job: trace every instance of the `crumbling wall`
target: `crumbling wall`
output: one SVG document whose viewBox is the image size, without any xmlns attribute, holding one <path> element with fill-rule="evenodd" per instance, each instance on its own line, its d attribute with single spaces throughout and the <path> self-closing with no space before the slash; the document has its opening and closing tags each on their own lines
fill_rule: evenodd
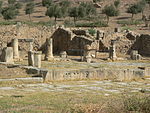
<svg viewBox="0 0 150 113">
<path fill-rule="evenodd" d="M 25 39 L 30 38 L 30 39 L 33 38 L 34 40 L 34 48 L 39 49 L 41 45 L 45 42 L 46 38 L 49 38 L 51 35 L 51 29 L 49 27 L 41 26 L 34 26 L 22 25 L 19 27 L 16 25 L 8 25 L 4 26 L 0 26 L 0 48 L 6 47 L 8 43 L 9 44 L 13 38 Z M 21 49 L 26 49 L 26 45 L 24 48 L 21 42 L 19 45 Z"/>
<path fill-rule="evenodd" d="M 58 28 L 51 37 L 52 39 L 53 37 L 53 51 L 54 53 L 58 53 L 58 54 L 62 51 L 67 51 L 69 47 L 69 43 L 71 39 L 71 35 L 70 32 L 61 28 Z"/>
<path fill-rule="evenodd" d="M 138 48 L 139 52 L 141 55 L 150 56 L 150 34 L 142 34 L 137 41 L 138 41 L 138 45 L 139 43 Z"/>
</svg>

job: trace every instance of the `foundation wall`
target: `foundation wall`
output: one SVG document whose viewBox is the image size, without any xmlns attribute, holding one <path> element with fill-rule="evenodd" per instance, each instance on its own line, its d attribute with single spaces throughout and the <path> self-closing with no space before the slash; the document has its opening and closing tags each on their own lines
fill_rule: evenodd
<svg viewBox="0 0 150 113">
<path fill-rule="evenodd" d="M 102 80 L 106 79 L 111 80 L 116 80 L 120 81 L 127 80 L 131 80 L 135 79 L 142 78 L 145 76 L 146 71 L 141 69 L 114 69 L 104 68 L 100 68 L 98 69 L 90 69 L 74 70 L 49 70 L 45 72 L 42 76 L 43 76 L 45 82 L 49 81 L 60 80 L 74 80 L 91 79 L 98 79 Z M 148 70 L 147 71 L 148 73 Z"/>
</svg>

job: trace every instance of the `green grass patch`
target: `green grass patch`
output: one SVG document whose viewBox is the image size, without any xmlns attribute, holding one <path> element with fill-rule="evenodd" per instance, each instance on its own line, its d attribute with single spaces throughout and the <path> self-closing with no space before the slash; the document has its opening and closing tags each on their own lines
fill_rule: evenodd
<svg viewBox="0 0 150 113">
<path fill-rule="evenodd" d="M 122 26 L 122 31 L 127 30 L 134 31 L 136 29 L 128 26 L 124 26 L 123 28 Z"/>
<path fill-rule="evenodd" d="M 31 26 L 40 26 L 38 25 L 43 26 L 51 26 L 55 25 L 55 22 L 53 21 L 44 22 L 42 21 L 38 22 L 26 21 L 20 21 L 23 25 L 24 24 Z M 0 21 L 0 25 L 17 25 L 17 22 L 20 22 L 18 21 Z"/>
<path fill-rule="evenodd" d="M 6 96 L 1 98 L 0 101 L 0 112 L 19 113 L 21 112 L 30 113 L 48 112 L 53 113 L 98 113 L 99 110 L 106 111 L 106 113 L 127 113 L 132 112 L 137 113 L 149 113 L 150 111 L 150 97 L 145 95 L 136 94 L 136 95 L 129 96 L 125 95 L 126 96 L 116 95 L 112 95 L 108 97 L 106 97 L 101 95 L 95 94 L 88 92 L 89 93 L 84 93 L 78 94 L 80 93 L 66 92 L 53 92 L 47 93 L 49 92 L 43 93 L 38 92 L 36 93 L 28 94 L 20 96 Z M 92 111 L 94 112 L 89 112 Z"/>
<path fill-rule="evenodd" d="M 99 21 L 95 22 L 89 22 L 83 23 L 85 22 L 81 23 L 76 23 L 76 25 L 74 26 L 79 27 L 108 27 L 107 23 L 103 21 Z"/>
<path fill-rule="evenodd" d="M 0 25 L 16 25 L 18 23 L 15 21 L 0 21 Z"/>
<path fill-rule="evenodd" d="M 143 24 L 143 21 L 139 20 L 127 20 L 123 21 L 117 21 L 117 24 L 121 24 L 122 26 L 129 25 L 138 25 Z"/>
</svg>

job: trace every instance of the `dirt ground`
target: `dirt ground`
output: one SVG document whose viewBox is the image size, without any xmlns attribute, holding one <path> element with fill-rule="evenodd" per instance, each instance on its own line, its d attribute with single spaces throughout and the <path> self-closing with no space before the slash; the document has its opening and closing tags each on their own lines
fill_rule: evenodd
<svg viewBox="0 0 150 113">
<path fill-rule="evenodd" d="M 11 78 L 24 77 L 29 77 L 29 76 L 26 71 L 25 69 L 22 69 L 18 67 L 15 67 L 11 65 L 6 65 L 8 66 L 1 64 L 0 65 L 0 78 Z"/>
</svg>

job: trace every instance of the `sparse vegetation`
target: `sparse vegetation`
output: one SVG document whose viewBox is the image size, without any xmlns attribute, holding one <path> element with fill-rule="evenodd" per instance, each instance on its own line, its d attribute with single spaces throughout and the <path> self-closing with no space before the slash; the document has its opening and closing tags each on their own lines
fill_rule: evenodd
<svg viewBox="0 0 150 113">
<path fill-rule="evenodd" d="M 31 22 L 31 14 L 33 13 L 34 9 L 34 2 L 30 2 L 26 4 L 25 13 L 29 15 L 29 18 Z"/>
<path fill-rule="evenodd" d="M 42 0 L 42 5 L 48 8 L 48 7 L 52 5 L 53 1 L 52 3 L 52 0 Z"/>
<path fill-rule="evenodd" d="M 88 29 L 89 35 L 90 33 L 93 37 L 96 33 L 96 30 L 92 28 L 90 29 Z"/>
<path fill-rule="evenodd" d="M 132 15 L 132 19 L 133 21 L 133 16 L 136 14 L 141 13 L 143 10 L 143 5 L 139 4 L 140 3 L 136 3 L 132 5 L 127 9 L 127 13 L 131 13 Z"/>
<path fill-rule="evenodd" d="M 110 6 L 106 5 L 102 11 L 105 15 L 106 13 L 107 19 L 107 25 L 109 22 L 109 17 L 116 16 L 120 15 L 119 14 L 119 10 L 118 10 L 112 5 L 108 5 Z"/>
<path fill-rule="evenodd" d="M 55 4 L 57 5 L 49 6 L 46 12 L 46 15 L 50 17 L 50 18 L 53 17 L 54 17 L 55 21 L 56 24 L 57 18 L 61 18 L 62 16 L 62 9 L 59 5 Z"/>
<path fill-rule="evenodd" d="M 117 9 L 118 8 L 120 4 L 120 0 L 116 0 L 115 2 L 114 0 L 114 5 Z"/>
<path fill-rule="evenodd" d="M 76 23 L 76 27 L 107 27 L 108 26 L 107 23 L 106 23 L 103 21 L 98 21 L 96 22 L 81 23 Z"/>
<path fill-rule="evenodd" d="M 138 25 L 143 24 L 143 21 L 141 20 L 132 20 L 134 21 L 130 20 L 126 20 L 128 21 L 117 21 L 117 23 L 123 25 L 121 26 L 132 25 Z"/>
<path fill-rule="evenodd" d="M 17 1 L 15 0 L 8 0 L 9 5 L 10 4 L 13 4 Z"/>
<path fill-rule="evenodd" d="M 16 18 L 16 17 L 18 14 L 19 13 L 15 6 L 11 5 L 10 6 L 3 8 L 1 13 L 2 13 L 3 18 L 6 20 L 10 20 Z"/>
</svg>

